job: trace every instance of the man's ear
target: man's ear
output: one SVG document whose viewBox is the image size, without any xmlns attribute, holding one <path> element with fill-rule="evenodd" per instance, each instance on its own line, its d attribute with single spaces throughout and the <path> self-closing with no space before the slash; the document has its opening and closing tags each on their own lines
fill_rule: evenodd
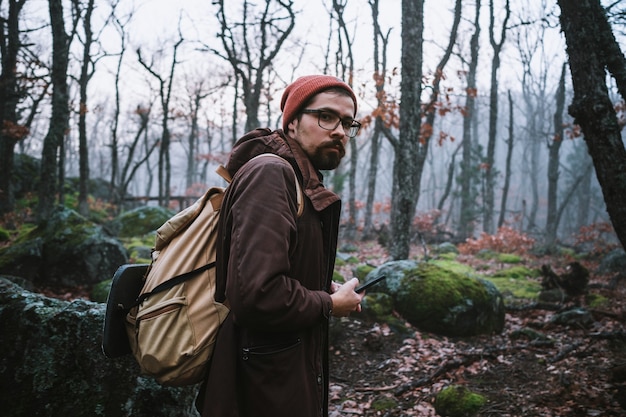
<svg viewBox="0 0 626 417">
<path fill-rule="evenodd" d="M 287 130 L 285 133 L 288 137 L 293 138 L 291 139 L 295 138 L 295 132 L 297 128 L 299 122 L 298 118 L 296 118 L 290 122 L 287 126 Z"/>
</svg>

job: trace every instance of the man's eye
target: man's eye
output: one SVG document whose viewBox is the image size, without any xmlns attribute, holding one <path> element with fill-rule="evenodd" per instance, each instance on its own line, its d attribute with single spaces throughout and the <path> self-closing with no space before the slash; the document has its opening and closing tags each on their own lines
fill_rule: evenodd
<svg viewBox="0 0 626 417">
<path fill-rule="evenodd" d="M 321 112 L 320 115 L 321 120 L 328 122 L 334 122 L 337 120 L 337 116 L 334 115 L 334 114 L 326 112 Z"/>
</svg>

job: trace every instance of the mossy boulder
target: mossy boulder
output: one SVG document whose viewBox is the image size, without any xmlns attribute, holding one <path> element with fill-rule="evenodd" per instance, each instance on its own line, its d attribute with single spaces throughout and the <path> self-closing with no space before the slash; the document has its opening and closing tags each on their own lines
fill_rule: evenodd
<svg viewBox="0 0 626 417">
<path fill-rule="evenodd" d="M 107 228 L 114 234 L 120 237 L 132 237 L 141 236 L 153 232 L 165 223 L 171 217 L 175 214 L 173 211 L 162 207 L 148 206 L 144 206 L 122 213 L 107 225 Z"/>
<path fill-rule="evenodd" d="M 193 405 L 199 387 L 166 388 L 159 385 L 152 379 L 141 376 L 137 364 L 130 355 L 115 359 L 107 359 L 101 351 L 101 335 L 106 305 L 87 301 L 79 300 L 71 302 L 53 299 L 27 291 L 6 279 L 0 278 L 0 365 L 3 376 L 0 380 L 0 401 L 3 417 L 59 416 L 86 417 L 102 416 L 111 417 L 198 417 Z"/>
<path fill-rule="evenodd" d="M 432 250 L 433 253 L 438 255 L 449 254 L 458 255 L 459 253 L 457 246 L 450 242 L 445 242 L 433 247 Z"/>
<path fill-rule="evenodd" d="M 24 233 L 10 246 L 0 249 L 0 273 L 21 277 L 36 284 L 53 287 L 58 286 L 76 286 L 86 284 L 94 284 L 112 276 L 120 265 L 127 262 L 127 251 L 120 242 L 105 233 L 101 226 L 89 221 L 73 210 L 57 207 L 48 220 Z"/>
<path fill-rule="evenodd" d="M 411 333 L 411 330 L 407 327 L 406 322 L 402 320 L 394 315 L 394 302 L 391 296 L 387 294 L 379 292 L 374 292 L 369 290 L 361 302 L 362 309 L 360 318 L 361 317 L 371 322 L 382 323 L 386 323 L 394 333 L 402 335 L 407 335 Z"/>
<path fill-rule="evenodd" d="M 457 385 L 453 385 L 445 388 L 436 395 L 434 407 L 439 416 L 446 417 L 470 417 L 476 415 L 480 409 L 486 402 L 486 398 L 479 394 L 474 393 L 463 386 Z"/>
<path fill-rule="evenodd" d="M 446 269 L 435 263 L 404 260 L 386 263 L 370 273 L 371 277 L 384 273 L 388 278 L 379 284 L 376 290 L 391 295 L 395 310 L 414 326 L 421 330 L 447 336 L 468 336 L 497 333 L 501 332 L 504 326 L 505 312 L 502 295 L 492 283 L 473 275 L 464 274 Z"/>
</svg>

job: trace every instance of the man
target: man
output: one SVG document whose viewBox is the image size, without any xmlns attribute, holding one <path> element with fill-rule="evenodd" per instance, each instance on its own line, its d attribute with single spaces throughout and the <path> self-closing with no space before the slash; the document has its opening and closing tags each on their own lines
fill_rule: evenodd
<svg viewBox="0 0 626 417">
<path fill-rule="evenodd" d="M 355 277 L 341 286 L 332 282 L 341 204 L 339 197 L 323 186 L 321 170 L 335 169 L 345 154 L 345 144 L 358 132 L 360 125 L 355 119 L 357 102 L 354 92 L 346 83 L 332 76 L 313 75 L 299 78 L 286 88 L 282 98 L 283 130 L 258 129 L 247 134 L 235 144 L 226 166 L 233 179 L 225 194 L 219 228 L 216 299 L 227 302 L 231 311 L 219 332 L 205 387 L 201 388 L 199 401 L 203 417 L 326 417 L 328 412 L 328 321 L 331 316 L 346 316 L 359 309 L 363 295 L 354 291 L 358 281 Z M 296 182 L 300 183 L 304 206 L 300 215 Z M 263 153 L 272 153 L 284 158 L 268 157 L 252 158 Z"/>
</svg>

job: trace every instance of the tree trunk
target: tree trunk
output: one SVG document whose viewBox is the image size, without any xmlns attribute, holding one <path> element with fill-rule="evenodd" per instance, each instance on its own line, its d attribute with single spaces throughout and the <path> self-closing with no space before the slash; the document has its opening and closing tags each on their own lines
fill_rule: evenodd
<svg viewBox="0 0 626 417">
<path fill-rule="evenodd" d="M 466 112 L 463 123 L 463 159 L 461 165 L 461 201 L 459 225 L 459 238 L 462 242 L 473 235 L 476 208 L 475 205 L 475 195 L 472 182 L 473 174 L 473 164 L 472 151 L 473 145 L 471 129 L 474 120 L 475 106 L 475 99 L 477 91 L 476 80 L 476 76 L 478 61 L 480 26 L 479 22 L 480 12 L 480 0 L 477 0 L 475 8 L 475 22 L 474 20 L 475 31 L 471 39 L 471 60 L 469 66 L 468 77 L 466 91 Z"/>
<path fill-rule="evenodd" d="M 507 144 L 507 152 L 505 168 L 504 184 L 503 188 L 500 212 L 498 223 L 498 228 L 503 227 L 506 215 L 507 207 L 508 194 L 510 186 L 511 172 L 511 166 L 514 143 L 514 120 L 513 101 L 510 90 L 508 92 L 509 116 L 509 124 Z"/>
<path fill-rule="evenodd" d="M 40 221 L 46 220 L 50 215 L 53 209 L 57 189 L 58 169 L 62 169 L 58 164 L 58 151 L 67 129 L 69 118 L 67 73 L 68 65 L 70 38 L 65 30 L 62 0 L 49 0 L 49 12 L 51 24 L 53 51 L 51 77 L 53 86 L 52 95 L 52 106 L 49 129 L 44 139 L 41 162 L 39 200 L 37 214 Z"/>
<path fill-rule="evenodd" d="M 554 116 L 554 134 L 552 143 L 548 145 L 549 154 L 548 165 L 548 184 L 546 234 L 546 246 L 549 250 L 553 250 L 556 243 L 558 226 L 557 216 L 558 206 L 558 179 L 559 181 L 560 148 L 564 138 L 563 116 L 565 97 L 565 83 L 566 67 L 564 63 L 559 84 L 556 94 L 556 110 Z"/>
<path fill-rule="evenodd" d="M 608 94 L 605 67 L 615 60 L 623 62 L 624 58 L 617 44 L 599 0 L 557 0 L 561 10 L 561 25 L 566 38 L 568 55 L 574 90 L 574 98 L 569 111 L 581 128 L 595 167 L 597 177 L 603 192 L 609 215 L 622 246 L 626 248 L 626 154 L 615 110 Z M 605 51 L 618 51 L 621 56 L 608 56 Z M 625 91 L 619 90 L 623 97 Z"/>
<path fill-rule="evenodd" d="M 17 72 L 17 58 L 19 50 L 22 44 L 20 40 L 19 17 L 22 8 L 26 0 L 9 0 L 8 17 L 0 22 L 0 29 L 5 35 L 0 37 L 3 43 L 0 47 L 2 51 L 2 59 L 0 73 L 0 164 L 3 168 L 0 177 L 0 215 L 13 211 L 15 206 L 12 179 L 15 146 L 19 140 L 24 138 L 28 130 L 18 124 L 17 108 L 19 100 Z"/>
<path fill-rule="evenodd" d="M 385 84 L 387 57 L 387 50 L 389 31 L 385 37 L 380 27 L 379 16 L 379 0 L 370 0 L 369 3 L 371 8 L 374 33 L 373 34 L 373 45 L 374 75 L 376 92 L 377 106 L 375 113 L 374 126 L 373 132 L 370 141 L 370 156 L 367 180 L 367 194 L 364 212 L 364 224 L 362 237 L 364 241 L 374 238 L 374 225 L 372 220 L 376 191 L 376 185 L 377 181 L 382 129 L 385 122 L 385 118 L 389 115 L 386 107 L 385 96 Z M 382 52 L 379 52 L 379 43 L 382 43 Z"/>
<path fill-rule="evenodd" d="M 485 167 L 485 207 L 483 215 L 483 231 L 489 234 L 495 233 L 494 226 L 495 184 L 496 171 L 495 168 L 495 151 L 497 131 L 498 111 L 498 72 L 500 64 L 500 53 L 506 37 L 507 24 L 510 14 L 509 0 L 506 0 L 505 9 L 506 14 L 502 26 L 499 43 L 495 40 L 494 33 L 495 28 L 494 7 L 493 0 L 490 0 L 489 5 L 490 16 L 489 37 L 493 52 L 491 75 L 490 104 L 489 113 L 489 126 L 487 152 Z"/>
<path fill-rule="evenodd" d="M 354 72 L 354 57 L 352 48 L 353 38 L 350 34 L 344 18 L 345 4 L 346 0 L 339 1 L 333 0 L 332 5 L 338 24 L 338 40 L 336 56 L 337 60 L 338 75 L 343 79 L 351 86 Z M 347 202 L 348 210 L 348 217 L 345 229 L 344 239 L 348 241 L 356 241 L 357 223 L 356 194 L 356 173 L 358 161 L 358 148 L 356 143 L 356 139 L 350 139 L 350 164 L 348 174 L 349 185 Z"/>
<path fill-rule="evenodd" d="M 391 222 L 391 240 L 390 255 L 393 260 L 407 259 L 410 251 L 410 233 L 419 191 L 419 177 L 416 163 L 420 141 L 421 119 L 422 66 L 423 44 L 423 0 L 402 0 L 402 9 L 401 93 L 399 138 L 395 151 L 393 173 Z"/>
<path fill-rule="evenodd" d="M 78 210 L 83 216 L 87 216 L 89 211 L 88 201 L 89 165 L 89 156 L 86 121 L 88 111 L 87 96 L 88 83 L 93 73 L 89 71 L 92 63 L 90 50 L 93 39 L 93 34 L 91 26 L 91 18 L 94 7 L 94 0 L 89 0 L 85 6 L 83 21 L 84 34 L 83 53 L 83 57 L 79 82 L 80 95 L 79 118 L 79 187 Z"/>
</svg>

